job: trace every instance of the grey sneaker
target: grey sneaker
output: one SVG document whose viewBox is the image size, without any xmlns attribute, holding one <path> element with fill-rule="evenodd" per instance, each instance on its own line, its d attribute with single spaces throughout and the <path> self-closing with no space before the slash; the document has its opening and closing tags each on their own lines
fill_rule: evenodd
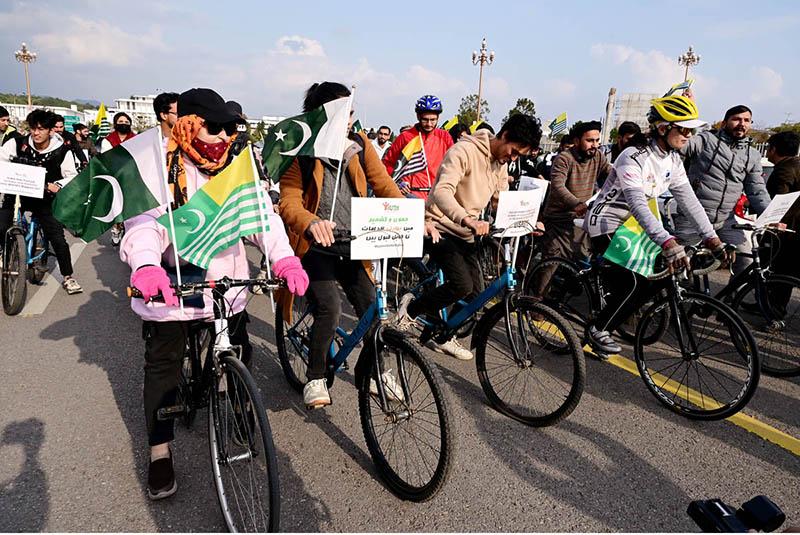
<svg viewBox="0 0 800 535">
<path fill-rule="evenodd" d="M 408 307 L 415 297 L 412 293 L 406 293 L 401 298 L 398 307 L 397 315 L 395 321 L 395 325 L 398 330 L 405 331 L 411 330 L 416 323 L 414 318 L 410 317 L 408 313 Z"/>
<path fill-rule="evenodd" d="M 66 291 L 70 295 L 81 293 L 84 292 L 82 288 L 77 282 L 74 278 L 70 277 L 63 280 L 62 286 Z"/>
<path fill-rule="evenodd" d="M 606 357 L 610 354 L 616 354 L 622 351 L 621 347 L 613 338 L 608 331 L 599 330 L 593 326 L 589 326 L 586 330 L 586 340 L 593 349 L 598 352 L 605 354 L 600 358 Z"/>
<path fill-rule="evenodd" d="M 172 451 L 170 449 L 170 456 L 165 458 L 158 459 L 150 462 L 148 472 L 148 480 L 147 491 L 148 497 L 152 500 L 158 500 L 166 498 L 173 495 L 177 490 L 177 484 L 174 471 Z"/>
<path fill-rule="evenodd" d="M 332 403 L 327 386 L 327 381 L 324 379 L 316 379 L 308 382 L 305 386 L 303 392 L 304 403 L 307 409 L 312 409 L 321 408 L 332 404 Z"/>
</svg>

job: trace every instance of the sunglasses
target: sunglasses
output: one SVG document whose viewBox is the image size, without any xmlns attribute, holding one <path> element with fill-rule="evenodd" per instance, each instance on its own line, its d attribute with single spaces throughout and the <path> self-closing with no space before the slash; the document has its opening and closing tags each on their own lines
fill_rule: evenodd
<svg viewBox="0 0 800 535">
<path fill-rule="evenodd" d="M 696 129 L 692 128 L 676 126 L 673 126 L 681 135 L 685 137 L 689 137 L 695 134 L 696 130 Z"/>
<path fill-rule="evenodd" d="M 237 132 L 237 126 L 236 122 L 225 123 L 223 124 L 207 121 L 206 121 L 205 125 L 207 130 L 210 135 L 217 135 L 224 130 L 227 135 L 231 136 Z"/>
</svg>

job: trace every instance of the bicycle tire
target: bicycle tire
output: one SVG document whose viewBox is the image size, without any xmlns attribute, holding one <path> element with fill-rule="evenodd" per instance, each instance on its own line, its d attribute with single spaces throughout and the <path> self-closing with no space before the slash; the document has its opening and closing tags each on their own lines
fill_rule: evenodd
<svg viewBox="0 0 800 535">
<path fill-rule="evenodd" d="M 766 304 L 768 312 L 772 307 L 773 318 L 766 318 L 755 299 L 756 285 L 752 280 L 739 290 L 733 299 L 732 307 L 745 322 L 749 324 L 758 345 L 762 371 L 769 375 L 780 377 L 800 376 L 800 278 L 769 273 L 765 282 L 767 286 L 767 296 L 774 293 L 769 289 L 782 285 L 788 286 L 790 294 L 786 310 L 777 311 L 769 302 Z"/>
<path fill-rule="evenodd" d="M 479 381 L 490 403 L 498 412 L 529 426 L 541 427 L 554 425 L 570 415 L 578 405 L 584 389 L 586 373 L 584 353 L 579 339 L 569 322 L 551 308 L 528 298 L 521 296 L 508 302 L 498 303 L 484 314 L 475 331 L 476 364 Z M 532 410 L 523 406 L 527 401 L 537 402 L 545 398 L 553 400 L 545 409 L 537 407 Z M 530 380 L 522 386 L 519 402 L 515 403 L 513 397 L 520 382 Z M 511 375 L 493 372 L 504 368 L 517 375 Z M 568 347 L 570 358 L 556 348 Z M 555 388 L 555 392 L 544 392 L 548 384 Z M 561 345 L 555 346 L 552 339 L 561 339 Z M 567 362 L 572 362 L 572 372 L 565 367 Z M 534 356 L 532 340 L 539 349 Z"/>
<path fill-rule="evenodd" d="M 588 319 L 585 312 L 592 310 L 591 290 L 587 281 L 579 275 L 580 269 L 574 262 L 558 257 L 548 257 L 537 264 L 527 273 L 522 285 L 521 294 L 526 296 L 533 297 L 556 312 L 570 323 L 574 331 L 582 333 Z M 535 296 L 535 282 L 542 270 L 550 268 L 554 269 L 547 285 L 543 288 L 541 296 Z M 570 348 L 566 344 L 557 350 L 566 355 L 570 352 Z"/>
<path fill-rule="evenodd" d="M 33 242 L 32 247 L 33 253 L 32 258 L 36 258 L 41 253 L 41 257 L 34 261 L 28 266 L 27 275 L 28 281 L 37 285 L 41 283 L 47 273 L 49 254 L 48 243 L 44 236 L 41 226 L 37 225 L 36 229 L 33 236 Z"/>
<path fill-rule="evenodd" d="M 291 326 L 284 316 L 283 307 L 277 306 L 275 320 L 276 342 L 279 359 L 283 373 L 292 388 L 301 393 L 307 381 L 306 375 L 308 367 L 308 351 L 311 327 L 314 320 L 310 313 L 307 313 L 307 303 L 304 297 L 293 296 Z"/>
<path fill-rule="evenodd" d="M 421 348 L 403 333 L 393 329 L 384 329 L 381 333 L 381 351 L 393 352 L 398 371 L 405 370 L 406 384 L 404 391 L 405 401 L 389 401 L 391 412 L 387 413 L 381 407 L 377 396 L 370 394 L 369 385 L 372 372 L 366 373 L 359 377 L 358 389 L 359 411 L 363 430 L 368 449 L 378 472 L 390 490 L 401 499 L 417 502 L 423 502 L 431 499 L 446 483 L 451 468 L 455 437 L 451 430 L 450 415 L 440 372 L 424 356 Z M 392 454 L 403 450 L 402 446 L 397 448 L 395 440 L 412 440 L 418 428 L 429 439 L 433 436 L 434 447 L 427 441 L 414 444 L 414 448 L 407 448 L 404 463 L 400 461 Z M 428 462 L 423 461 L 424 468 L 410 469 L 416 476 L 413 481 L 409 469 L 409 454 L 422 456 L 430 452 L 435 457 Z M 383 439 L 391 439 L 391 447 L 384 447 Z M 424 387 L 428 390 L 424 393 L 419 390 Z"/>
<path fill-rule="evenodd" d="M 10 316 L 19 314 L 24 307 L 27 295 L 27 251 L 24 236 L 17 232 L 11 232 L 6 235 L 2 276 L 2 299 L 4 312 Z"/>
<path fill-rule="evenodd" d="M 678 317 L 670 313 L 670 326 L 657 343 L 647 346 L 642 343 L 641 334 L 648 329 L 648 325 L 658 313 L 658 307 L 670 306 L 671 295 L 661 296 L 644 314 L 637 328 L 637 339 L 634 345 L 634 356 L 641 376 L 647 387 L 659 402 L 674 412 L 690 419 L 705 420 L 717 420 L 729 417 L 743 409 L 756 391 L 760 376 L 759 357 L 757 346 L 752 334 L 744 323 L 732 309 L 716 299 L 697 292 L 685 291 L 675 303 Z M 694 341 L 698 353 L 687 358 L 683 356 L 677 334 L 679 325 L 686 327 Z M 695 342 L 706 332 L 710 340 Z M 726 359 L 722 351 L 731 346 L 732 350 Z M 664 362 L 672 359 L 678 362 L 663 366 Z M 677 346 L 669 344 L 670 339 L 677 340 Z M 706 390 L 718 385 L 713 393 Z M 701 370 L 709 380 L 703 381 Z M 677 373 L 680 383 L 673 379 Z"/>
<path fill-rule="evenodd" d="M 255 380 L 242 362 L 233 353 L 220 357 L 221 376 L 216 375 L 209 390 L 209 447 L 213 476 L 221 512 L 230 532 L 250 532 L 279 531 L 280 497 L 277 457 L 267 416 Z M 235 467 L 241 465 L 248 475 L 242 477 L 236 475 Z M 248 502 L 243 511 L 241 504 L 245 498 Z M 230 470 L 231 477 L 225 477 Z"/>
</svg>

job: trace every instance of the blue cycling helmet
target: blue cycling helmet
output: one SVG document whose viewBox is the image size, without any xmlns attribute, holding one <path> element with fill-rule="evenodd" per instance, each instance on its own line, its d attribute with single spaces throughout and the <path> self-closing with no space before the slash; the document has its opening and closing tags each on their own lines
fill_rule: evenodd
<svg viewBox="0 0 800 535">
<path fill-rule="evenodd" d="M 418 99 L 415 106 L 415 113 L 427 112 L 442 113 L 442 104 L 439 98 L 433 95 L 424 95 Z"/>
</svg>

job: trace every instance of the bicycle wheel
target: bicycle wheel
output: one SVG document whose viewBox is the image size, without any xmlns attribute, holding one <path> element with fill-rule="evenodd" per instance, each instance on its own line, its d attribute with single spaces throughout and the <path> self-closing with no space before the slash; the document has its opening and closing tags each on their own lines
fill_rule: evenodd
<svg viewBox="0 0 800 535">
<path fill-rule="evenodd" d="M 531 296 L 538 300 L 555 311 L 568 321 L 575 332 L 583 332 L 587 317 L 591 312 L 592 308 L 591 293 L 588 282 L 580 275 L 578 266 L 570 261 L 556 257 L 551 257 L 543 260 L 531 269 L 523 282 L 521 293 L 526 296 Z M 568 355 L 571 350 L 566 343 L 559 344 L 558 340 L 554 340 L 554 350 Z M 547 277 L 547 272 L 552 274 L 546 283 L 539 282 L 540 278 Z"/>
<path fill-rule="evenodd" d="M 475 338 L 477 372 L 483 390 L 493 407 L 501 413 L 527 425 L 539 427 L 553 425 L 567 417 L 577 406 L 585 386 L 585 362 L 582 346 L 576 333 L 569 323 L 552 309 L 525 297 L 519 297 L 508 302 L 499 303 L 486 312 L 476 329 Z M 569 349 L 568 355 L 559 350 L 565 347 Z"/>
<path fill-rule="evenodd" d="M 650 328 L 643 335 L 643 345 L 649 345 L 655 343 L 663 334 L 669 325 L 669 308 L 665 307 L 660 310 L 657 318 L 650 323 Z M 646 310 L 652 305 L 653 301 L 649 301 L 643 305 L 640 309 L 628 318 L 616 331 L 624 341 L 633 344 L 636 337 L 636 328 Z"/>
<path fill-rule="evenodd" d="M 228 529 L 232 532 L 253 532 L 278 531 L 280 502 L 276 454 L 267 417 L 254 379 L 242 362 L 233 355 L 225 355 L 220 360 L 221 375 L 216 379 L 209 392 L 210 403 L 209 418 L 209 444 L 213 474 L 220 507 Z"/>
<path fill-rule="evenodd" d="M 766 294 L 761 304 L 766 308 L 762 309 L 756 298 L 756 285 L 750 282 L 735 295 L 732 307 L 749 326 L 758 345 L 762 371 L 770 375 L 784 377 L 800 375 L 800 279 L 788 276 L 770 274 L 765 282 Z"/>
<path fill-rule="evenodd" d="M 32 252 L 33 250 L 32 258 L 38 258 L 28 266 L 27 275 L 28 280 L 33 284 L 40 284 L 48 270 L 48 261 L 49 255 L 48 244 L 44 236 L 41 226 L 37 226 L 33 237 Z"/>
<path fill-rule="evenodd" d="M 429 500 L 443 487 L 449 474 L 452 456 L 454 436 L 451 431 L 449 411 L 446 405 L 442 378 L 438 370 L 427 361 L 418 345 L 407 338 L 405 334 L 392 329 L 384 329 L 381 334 L 383 356 L 386 369 L 391 365 L 396 371 L 394 375 L 402 386 L 404 401 L 388 401 L 386 410 L 382 409 L 379 397 L 369 393 L 371 372 L 359 377 L 358 392 L 360 417 L 367 446 L 377 470 L 391 491 L 403 499 L 420 502 Z"/>
<path fill-rule="evenodd" d="M 15 315 L 22 311 L 25 304 L 27 293 L 27 254 L 24 236 L 18 233 L 11 233 L 6 235 L 2 276 L 2 299 L 4 311 L 8 315 Z"/>
<path fill-rule="evenodd" d="M 284 317 L 282 307 L 277 307 L 275 320 L 276 342 L 280 364 L 287 381 L 297 391 L 301 393 L 307 381 L 308 357 L 311 330 L 314 320 L 307 301 L 304 297 L 294 296 L 293 301 L 291 321 Z"/>
<path fill-rule="evenodd" d="M 646 385 L 659 401 L 672 411 L 692 419 L 713 420 L 726 418 L 740 411 L 754 395 L 760 377 L 758 353 L 755 340 L 747 327 L 730 307 L 706 295 L 684 290 L 681 297 L 667 295 L 657 300 L 644 314 L 638 326 L 634 352 L 639 371 Z M 670 299 L 675 299 L 670 315 L 670 324 L 660 339 L 652 345 L 642 343 L 642 335 L 651 329 L 651 323 L 659 320 L 661 307 L 670 307 Z"/>
</svg>

